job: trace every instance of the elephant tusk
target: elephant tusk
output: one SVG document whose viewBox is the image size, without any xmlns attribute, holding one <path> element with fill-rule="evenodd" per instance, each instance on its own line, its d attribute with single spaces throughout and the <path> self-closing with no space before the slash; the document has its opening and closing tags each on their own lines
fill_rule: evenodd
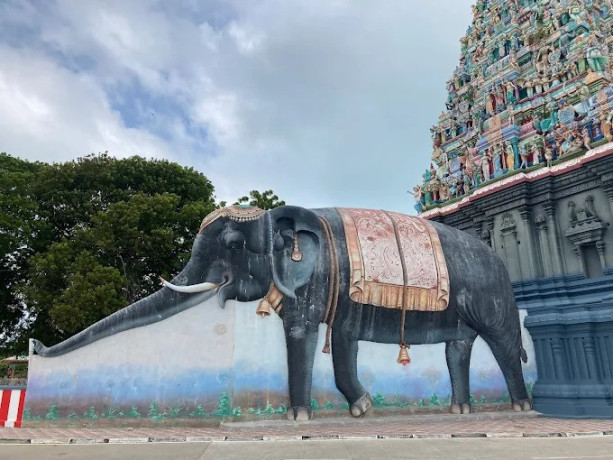
<svg viewBox="0 0 613 460">
<path fill-rule="evenodd" d="M 171 283 L 160 277 L 161 284 L 165 287 L 177 292 L 186 293 L 191 293 L 204 292 L 219 288 L 219 285 L 214 283 L 206 282 L 198 284 L 186 286 L 178 286 Z"/>
</svg>

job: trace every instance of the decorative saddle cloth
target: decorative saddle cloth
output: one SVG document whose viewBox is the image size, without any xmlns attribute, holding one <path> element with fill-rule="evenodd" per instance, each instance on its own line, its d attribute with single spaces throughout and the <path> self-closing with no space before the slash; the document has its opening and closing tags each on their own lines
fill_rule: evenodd
<svg viewBox="0 0 613 460">
<path fill-rule="evenodd" d="M 442 311 L 447 307 L 449 300 L 449 277 L 439 238 L 435 228 L 426 220 L 398 213 L 373 210 L 338 208 L 343 221 L 350 261 L 351 274 L 349 295 L 352 300 L 359 303 L 395 309 L 403 309 L 403 303 L 405 310 L 428 311 Z"/>
</svg>

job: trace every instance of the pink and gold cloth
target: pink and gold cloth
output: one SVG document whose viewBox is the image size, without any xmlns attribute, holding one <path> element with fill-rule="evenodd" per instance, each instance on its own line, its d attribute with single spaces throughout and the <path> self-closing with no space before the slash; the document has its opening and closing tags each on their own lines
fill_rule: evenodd
<svg viewBox="0 0 613 460">
<path fill-rule="evenodd" d="M 350 261 L 351 274 L 349 295 L 352 300 L 359 303 L 394 309 L 403 309 L 403 295 L 406 310 L 425 311 L 442 311 L 447 307 L 449 300 L 449 278 L 446 264 L 438 235 L 435 228 L 426 220 L 398 213 L 363 209 L 337 208 L 342 217 Z M 407 282 L 405 286 L 398 242 L 394 229 L 394 222 L 397 229 L 406 268 Z"/>
</svg>

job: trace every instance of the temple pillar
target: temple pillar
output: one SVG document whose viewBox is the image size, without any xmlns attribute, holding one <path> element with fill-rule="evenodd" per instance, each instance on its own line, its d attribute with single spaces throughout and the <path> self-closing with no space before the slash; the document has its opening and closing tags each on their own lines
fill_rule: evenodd
<svg viewBox="0 0 613 460">
<path fill-rule="evenodd" d="M 496 242 L 494 228 L 494 219 L 495 218 L 491 217 L 483 222 L 483 231 L 487 238 L 487 242 L 492 249 L 496 250 Z"/>
<path fill-rule="evenodd" d="M 503 248 L 504 259 L 506 262 L 506 266 L 512 281 L 524 279 L 522 272 L 521 256 L 517 242 L 517 229 L 515 221 L 511 213 L 507 213 L 502 216 L 502 223 L 500 231 L 500 243 Z"/>
<path fill-rule="evenodd" d="M 599 376 L 596 355 L 594 340 L 593 336 L 588 333 L 582 340 L 586 358 L 587 369 L 588 373 L 588 378 L 592 380 L 597 380 Z"/>
<path fill-rule="evenodd" d="M 603 185 L 603 189 L 607 197 L 611 211 L 612 215 L 613 213 L 613 177 L 607 177 L 609 176 L 613 176 L 613 174 L 607 174 L 602 177 Z"/>
<path fill-rule="evenodd" d="M 531 218 L 531 209 L 527 206 L 522 206 L 519 210 L 521 218 L 523 222 L 526 233 L 527 239 L 527 249 L 528 253 L 525 255 L 529 262 L 530 273 L 530 277 L 524 276 L 524 279 L 535 278 L 537 277 L 537 273 L 533 249 L 534 247 L 532 226 L 530 216 Z"/>
<path fill-rule="evenodd" d="M 579 244 L 575 244 L 573 247 L 573 251 L 577 258 L 579 265 L 581 273 L 585 273 L 585 269 L 582 256 L 581 249 Z"/>
<path fill-rule="evenodd" d="M 483 222 L 481 226 L 481 230 L 480 235 L 481 240 L 489 246 L 492 247 L 492 243 L 489 230 L 488 231 L 486 222 Z"/>
<path fill-rule="evenodd" d="M 554 337 L 550 339 L 551 349 L 554 363 L 554 367 L 553 367 L 555 379 L 559 381 L 564 381 L 566 378 L 566 368 L 564 356 L 564 342 L 562 338 L 558 337 Z"/>
<path fill-rule="evenodd" d="M 555 213 L 555 203 L 552 201 L 548 201 L 544 207 L 547 218 L 547 223 L 551 257 L 552 259 L 553 271 L 555 275 L 562 274 L 563 272 L 562 268 L 561 253 L 559 245 L 558 231 Z"/>
<path fill-rule="evenodd" d="M 598 253 L 601 265 L 602 270 L 603 270 L 607 267 L 605 257 L 605 245 L 604 241 L 600 240 L 596 243 L 596 248 Z"/>
<path fill-rule="evenodd" d="M 535 220 L 537 235 L 539 242 L 539 246 L 543 268 L 543 277 L 551 276 L 554 274 L 550 249 L 550 245 L 548 235 L 548 229 L 545 216 L 539 213 Z"/>
</svg>

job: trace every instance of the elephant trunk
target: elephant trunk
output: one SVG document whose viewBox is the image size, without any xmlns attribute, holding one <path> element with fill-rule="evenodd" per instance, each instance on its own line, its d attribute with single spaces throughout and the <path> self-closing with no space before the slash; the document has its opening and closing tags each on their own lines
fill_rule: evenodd
<svg viewBox="0 0 613 460">
<path fill-rule="evenodd" d="M 59 356 L 120 332 L 158 322 L 196 305 L 211 297 L 218 290 L 214 289 L 196 294 L 185 293 L 174 291 L 166 286 L 156 292 L 116 312 L 60 343 L 51 347 L 47 347 L 37 340 L 33 340 L 34 351 L 39 355 L 45 357 L 52 357 Z M 172 281 L 183 283 L 197 278 L 198 269 L 190 262 L 180 274 L 175 277 Z"/>
</svg>

